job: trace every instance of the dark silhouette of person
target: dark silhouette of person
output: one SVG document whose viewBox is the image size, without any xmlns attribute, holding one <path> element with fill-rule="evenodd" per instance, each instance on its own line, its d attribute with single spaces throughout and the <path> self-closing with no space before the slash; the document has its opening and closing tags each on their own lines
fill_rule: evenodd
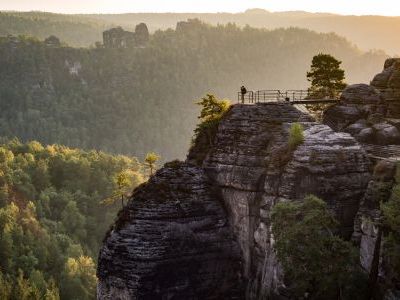
<svg viewBox="0 0 400 300">
<path fill-rule="evenodd" d="M 244 97 L 247 92 L 247 88 L 246 90 L 245 86 L 242 85 L 240 89 L 241 93 L 241 100 L 243 104 L 244 102 Z"/>
</svg>

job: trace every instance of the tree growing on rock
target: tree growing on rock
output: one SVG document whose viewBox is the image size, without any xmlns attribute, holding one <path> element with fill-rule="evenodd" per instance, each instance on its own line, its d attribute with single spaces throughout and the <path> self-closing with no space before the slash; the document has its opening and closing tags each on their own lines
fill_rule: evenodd
<svg viewBox="0 0 400 300">
<path fill-rule="evenodd" d="M 330 213 L 325 202 L 314 196 L 306 196 L 303 202 L 281 202 L 274 206 L 272 213 L 272 230 L 275 240 L 275 248 L 278 259 L 282 265 L 285 273 L 285 279 L 291 292 L 299 299 L 307 295 L 307 299 L 348 299 L 354 292 L 359 296 L 365 288 L 365 281 L 358 266 L 357 256 L 351 244 L 335 234 L 338 223 Z"/>
<path fill-rule="evenodd" d="M 103 200 L 102 203 L 108 205 L 114 204 L 116 201 L 121 200 L 121 206 L 124 207 L 124 201 L 129 195 L 134 188 L 143 182 L 143 177 L 139 173 L 129 170 L 123 170 L 117 174 L 113 179 L 113 181 L 115 188 L 111 196 Z"/>
<path fill-rule="evenodd" d="M 387 236 L 385 236 L 384 246 L 388 260 L 395 277 L 400 277 L 400 182 L 400 171 L 399 173 L 400 168 L 398 167 L 398 171 L 396 178 L 396 184 L 393 188 L 391 198 L 386 202 L 381 204 L 381 208 L 383 217 L 383 224 L 387 232 Z"/>
<path fill-rule="evenodd" d="M 328 54 L 323 54 L 321 53 L 313 57 L 310 71 L 307 74 L 307 80 L 312 83 L 309 89 L 309 97 L 318 99 L 327 97 L 334 98 L 338 96 L 338 94 L 348 85 L 344 82 L 345 78 L 345 71 L 340 68 L 341 62 L 334 57 Z"/>
<path fill-rule="evenodd" d="M 147 152 L 144 162 L 145 162 L 145 166 L 150 170 L 150 176 L 153 175 L 154 171 L 156 167 L 156 163 L 159 161 L 160 157 L 159 155 L 158 155 L 154 152 L 149 152 L 148 154 Z"/>
<path fill-rule="evenodd" d="M 230 106 L 230 102 L 227 100 L 219 100 L 213 94 L 208 94 L 196 103 L 202 107 L 199 117 L 198 117 L 201 121 L 197 126 L 195 130 L 195 135 L 196 137 L 202 133 L 206 134 L 210 145 L 212 145 L 216 130 L 219 122 L 225 112 L 227 112 Z"/>
</svg>

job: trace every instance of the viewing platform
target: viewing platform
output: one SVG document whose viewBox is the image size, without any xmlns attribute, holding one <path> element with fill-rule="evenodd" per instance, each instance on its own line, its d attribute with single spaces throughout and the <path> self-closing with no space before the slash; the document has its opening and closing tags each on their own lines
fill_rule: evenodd
<svg viewBox="0 0 400 300">
<path fill-rule="evenodd" d="M 340 99 L 341 91 L 325 95 L 320 95 L 316 96 L 312 94 L 307 90 L 288 90 L 284 91 L 280 90 L 261 90 L 257 91 L 248 91 L 244 94 L 238 91 L 238 103 L 249 104 L 261 103 L 276 102 L 287 102 L 291 104 L 322 104 L 337 103 Z"/>
</svg>

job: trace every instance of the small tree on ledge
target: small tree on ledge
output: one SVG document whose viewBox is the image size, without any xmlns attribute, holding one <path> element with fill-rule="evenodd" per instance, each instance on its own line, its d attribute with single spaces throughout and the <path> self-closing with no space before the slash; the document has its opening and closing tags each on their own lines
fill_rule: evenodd
<svg viewBox="0 0 400 300">
<path fill-rule="evenodd" d="M 338 95 L 347 85 L 344 81 L 345 79 L 345 74 L 344 70 L 340 68 L 341 62 L 334 57 L 328 54 L 323 54 L 321 53 L 313 57 L 311 66 L 311 70 L 307 74 L 307 80 L 311 82 L 311 86 L 309 89 L 309 97 L 316 98 L 318 99 L 327 97 L 336 98 Z"/>
<path fill-rule="evenodd" d="M 213 94 L 208 94 L 204 97 L 198 102 L 196 104 L 202 107 L 199 118 L 201 121 L 197 126 L 195 130 L 195 136 L 197 136 L 202 132 L 206 134 L 209 141 L 209 145 L 212 145 L 218 124 L 222 117 L 228 110 L 230 106 L 230 102 L 227 100 L 219 100 Z"/>
<path fill-rule="evenodd" d="M 156 164 L 160 158 L 161 157 L 154 152 L 150 152 L 148 153 L 147 153 L 144 161 L 146 166 L 150 171 L 150 176 L 153 175 L 155 168 L 156 168 Z"/>
</svg>

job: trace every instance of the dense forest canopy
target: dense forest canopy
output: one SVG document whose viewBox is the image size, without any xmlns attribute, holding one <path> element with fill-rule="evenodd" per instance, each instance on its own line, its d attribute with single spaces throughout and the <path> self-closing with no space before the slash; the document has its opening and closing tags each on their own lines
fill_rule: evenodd
<svg viewBox="0 0 400 300">
<path fill-rule="evenodd" d="M 0 35 L 12 34 L 16 35 L 23 34 L 38 37 L 42 39 L 50 35 L 56 35 L 71 46 L 87 46 L 92 45 L 97 41 L 101 40 L 101 33 L 105 27 L 110 27 L 118 25 L 132 31 L 138 23 L 145 22 L 152 32 L 161 29 L 175 28 L 176 23 L 183 20 L 195 18 L 214 25 L 220 24 L 235 23 L 241 26 L 249 25 L 253 27 L 270 29 L 286 27 L 299 27 L 326 33 L 333 32 L 345 37 L 355 43 L 363 50 L 382 49 L 391 55 L 400 54 L 400 17 L 368 16 L 344 16 L 332 14 L 300 12 L 279 12 L 273 13 L 260 9 L 252 9 L 242 13 L 233 14 L 229 13 L 137 13 L 115 14 L 67 15 L 33 12 L 20 13 L 16 12 L 6 12 L 0 13 Z"/>
<path fill-rule="evenodd" d="M 329 53 L 343 61 L 348 83 L 367 82 L 379 71 L 386 56 L 381 53 L 360 51 L 345 39 L 333 34 L 320 34 L 307 30 L 294 28 L 269 30 L 246 27 L 242 29 L 232 24 L 212 26 L 193 20 L 186 29 L 158 31 L 151 35 L 147 48 L 115 49 L 96 48 L 90 49 L 80 49 L 64 47 L 47 47 L 44 43 L 28 38 L 0 38 L 0 132 L 2 136 L 17 137 L 25 141 L 36 139 L 46 144 L 57 143 L 88 149 L 96 149 L 143 157 L 148 151 L 155 151 L 167 160 L 184 157 L 197 119 L 198 109 L 194 104 L 195 100 L 210 92 L 221 98 L 231 98 L 235 102 L 237 89 L 243 84 L 249 89 L 298 89 L 307 87 L 306 74 L 313 56 L 320 52 Z"/>
<path fill-rule="evenodd" d="M 143 180 L 142 166 L 135 157 L 113 156 L 102 152 L 94 151 L 87 152 L 58 145 L 44 146 L 37 142 L 23 144 L 16 140 L 12 140 L 0 144 L 0 258 L 0 299 L 46 299 L 57 300 L 59 295 L 62 299 L 94 299 L 96 282 L 95 265 L 101 242 L 120 207 L 120 202 L 104 204 L 103 200 L 109 197 L 117 187 L 117 178 L 120 173 L 129 171 L 131 184 L 130 191 Z"/>
<path fill-rule="evenodd" d="M 57 36 L 69 45 L 79 47 L 87 47 L 94 44 L 97 41 L 101 40 L 102 31 L 112 26 L 113 23 L 105 22 L 87 17 L 82 17 L 71 15 L 66 15 L 38 12 L 21 13 L 15 12 L 0 12 L 0 36 L 15 35 L 25 35 L 38 38 L 42 40 L 51 35 Z"/>
</svg>

